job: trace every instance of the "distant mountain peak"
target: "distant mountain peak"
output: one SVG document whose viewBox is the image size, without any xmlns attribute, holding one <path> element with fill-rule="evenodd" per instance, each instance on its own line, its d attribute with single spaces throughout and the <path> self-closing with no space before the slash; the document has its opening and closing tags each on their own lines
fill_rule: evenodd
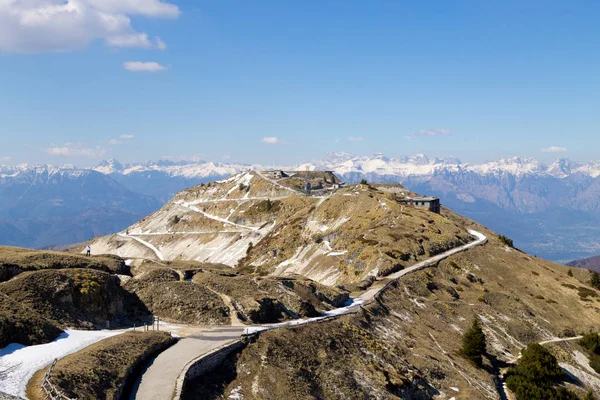
<svg viewBox="0 0 600 400">
<path fill-rule="evenodd" d="M 123 165 L 117 160 L 115 159 L 108 159 L 110 160 L 105 160 L 103 161 L 94 168 L 93 168 L 95 171 L 107 174 L 122 172 L 124 169 Z"/>
</svg>

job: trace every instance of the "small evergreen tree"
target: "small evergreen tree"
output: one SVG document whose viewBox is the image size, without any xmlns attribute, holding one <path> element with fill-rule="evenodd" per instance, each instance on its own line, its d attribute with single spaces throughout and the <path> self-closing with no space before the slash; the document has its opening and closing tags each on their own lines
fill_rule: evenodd
<svg viewBox="0 0 600 400">
<path fill-rule="evenodd" d="M 360 184 L 365 185 L 369 184 L 368 183 L 367 180 L 363 178 L 360 182 Z"/>
<path fill-rule="evenodd" d="M 569 269 L 568 274 L 568 276 L 573 277 L 573 273 L 571 269 Z"/>
<path fill-rule="evenodd" d="M 253 248 L 253 244 L 251 241 L 248 245 L 248 246 L 247 250 L 246 255 L 249 255 Z"/>
<path fill-rule="evenodd" d="M 600 335 L 597 334 L 599 333 L 588 333 L 590 334 L 585 334 L 582 339 L 579 340 L 579 344 L 583 347 L 585 348 L 592 353 L 600 354 Z"/>
<path fill-rule="evenodd" d="M 590 285 L 596 289 L 600 289 L 600 275 L 599 273 L 595 271 L 591 271 Z"/>
<path fill-rule="evenodd" d="M 471 327 L 467 330 L 463 336 L 461 354 L 479 367 L 483 364 L 482 356 L 486 353 L 486 340 L 485 335 L 480 325 L 478 318 L 476 317 L 473 321 Z"/>
<path fill-rule="evenodd" d="M 557 359 L 546 349 L 537 343 L 528 345 L 526 349 L 521 352 L 522 356 L 517 365 L 509 371 L 506 383 L 508 387 L 515 395 L 518 400 L 577 400 L 577 396 L 563 387 L 556 386 L 565 376 L 564 372 L 558 364 Z"/>
</svg>

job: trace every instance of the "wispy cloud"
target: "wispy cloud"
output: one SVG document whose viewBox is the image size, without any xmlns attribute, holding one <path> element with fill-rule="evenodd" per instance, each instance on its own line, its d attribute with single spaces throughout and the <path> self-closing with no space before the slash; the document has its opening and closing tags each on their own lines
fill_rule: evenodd
<svg viewBox="0 0 600 400">
<path fill-rule="evenodd" d="M 180 13 L 179 7 L 164 0 L 64 0 L 60 1 L 38 0 L 16 1 L 0 0 L 0 52 L 17 53 L 67 52 L 85 49 L 95 40 L 104 40 L 108 47 L 137 47 L 164 50 L 167 46 L 159 37 L 151 41 L 147 33 L 136 31 L 132 25 L 132 17 L 139 16 L 151 18 L 177 18 Z"/>
<path fill-rule="evenodd" d="M 549 153 L 566 152 L 568 151 L 568 149 L 564 147 L 556 146 L 549 146 L 551 147 L 543 148 L 541 151 L 545 153 Z"/>
<path fill-rule="evenodd" d="M 349 139 L 347 140 L 352 141 L 362 141 L 365 139 L 361 137 L 355 137 L 351 136 L 347 138 Z"/>
<path fill-rule="evenodd" d="M 260 140 L 264 143 L 269 144 L 274 144 L 281 143 L 280 139 L 276 137 L 264 137 Z"/>
<path fill-rule="evenodd" d="M 133 72 L 158 72 L 167 71 L 168 67 L 162 65 L 156 62 L 139 62 L 125 62 L 123 65 L 126 70 Z"/>
<path fill-rule="evenodd" d="M 79 143 L 68 142 L 61 146 L 53 145 L 43 150 L 48 154 L 55 156 L 66 157 L 82 157 L 91 158 L 102 157 L 107 151 L 103 148 L 99 146 L 93 148 L 89 148 Z"/>
<path fill-rule="evenodd" d="M 155 39 L 155 44 L 157 49 L 160 50 L 166 50 L 167 46 L 165 42 L 159 37 L 157 36 Z"/>
<path fill-rule="evenodd" d="M 123 134 L 119 136 L 121 140 L 117 139 L 110 139 L 107 143 L 112 146 L 119 145 L 124 143 L 129 140 L 133 139 L 135 136 L 136 135 L 127 134 Z"/>
<path fill-rule="evenodd" d="M 434 128 L 436 129 L 427 129 L 421 130 L 418 132 L 410 135 L 405 138 L 409 139 L 414 139 L 418 137 L 425 137 L 446 136 L 451 135 L 451 131 L 446 129 Z"/>
<path fill-rule="evenodd" d="M 12 158 L 8 156 L 3 156 L 5 157 L 0 157 L 0 162 L 8 162 L 12 160 Z"/>
<path fill-rule="evenodd" d="M 146 33 L 133 33 L 131 34 L 126 34 L 122 35 L 112 36 L 106 39 L 106 42 L 109 47 L 122 48 L 137 48 L 154 49 L 165 50 L 166 46 L 165 42 L 161 40 L 158 36 L 152 41 Z"/>
</svg>

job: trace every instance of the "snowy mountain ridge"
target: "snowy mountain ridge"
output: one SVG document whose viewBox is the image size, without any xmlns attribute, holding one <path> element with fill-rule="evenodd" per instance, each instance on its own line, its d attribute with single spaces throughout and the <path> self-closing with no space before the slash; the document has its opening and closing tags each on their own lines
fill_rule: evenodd
<svg viewBox="0 0 600 400">
<path fill-rule="evenodd" d="M 549 176 L 557 178 L 565 178 L 572 175 L 580 174 L 594 178 L 600 176 L 600 162 L 578 163 L 562 157 L 550 165 L 542 163 L 534 158 L 510 157 L 478 164 L 463 163 L 455 157 L 433 158 L 420 154 L 397 158 L 389 158 L 380 153 L 370 156 L 357 156 L 347 153 L 327 153 L 322 160 L 298 165 L 279 166 L 276 168 L 289 169 L 331 170 L 343 175 L 351 172 L 372 173 L 379 175 L 392 175 L 404 177 L 411 176 L 430 175 L 440 172 L 472 172 L 478 175 L 489 175 L 508 174 L 517 176 L 530 175 Z M 127 175 L 149 172 L 161 172 L 171 177 L 194 178 L 204 178 L 228 176 L 249 169 L 269 169 L 274 167 L 259 164 L 223 163 L 208 161 L 173 161 L 165 160 L 123 164 L 114 159 L 108 159 L 92 168 L 85 168 L 108 175 L 114 174 Z M 74 174 L 82 170 L 70 165 L 59 166 L 18 164 L 20 165 L 0 165 L 0 177 L 16 176 L 20 173 L 45 173 L 49 175 L 69 173 Z"/>
</svg>

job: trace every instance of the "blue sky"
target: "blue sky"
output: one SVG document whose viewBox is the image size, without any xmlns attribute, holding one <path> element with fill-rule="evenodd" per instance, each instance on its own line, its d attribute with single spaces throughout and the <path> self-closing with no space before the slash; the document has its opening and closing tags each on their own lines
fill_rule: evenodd
<svg viewBox="0 0 600 400">
<path fill-rule="evenodd" d="M 163 157 L 197 157 L 217 161 L 290 163 L 318 159 L 331 150 L 363 155 L 381 152 L 391 157 L 419 153 L 442 157 L 452 155 L 470 163 L 514 155 L 535 157 L 548 162 L 564 156 L 579 161 L 600 160 L 600 73 L 600 2 L 476 1 L 429 2 L 329 0 L 228 1 L 88 0 L 53 5 L 47 0 L 0 0 L 0 163 L 73 163 L 84 167 L 113 156 L 123 162 L 159 159 Z M 110 24 L 103 20 L 98 15 L 110 16 Z"/>
</svg>

